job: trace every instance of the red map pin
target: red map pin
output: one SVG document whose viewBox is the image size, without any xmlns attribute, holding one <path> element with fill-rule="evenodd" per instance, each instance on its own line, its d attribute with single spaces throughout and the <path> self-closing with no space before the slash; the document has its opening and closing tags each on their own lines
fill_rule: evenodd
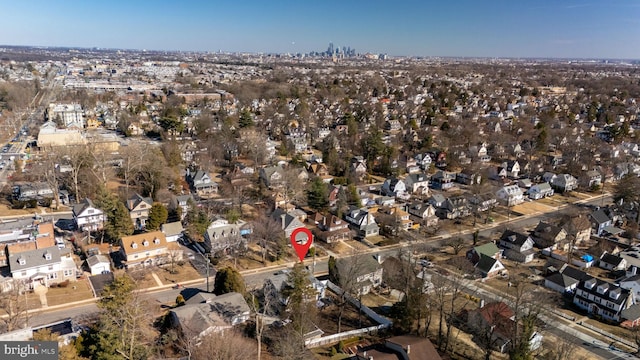
<svg viewBox="0 0 640 360">
<path fill-rule="evenodd" d="M 297 254 L 301 262 L 302 262 L 306 255 L 313 241 L 313 236 L 310 230 L 306 228 L 296 228 L 292 233 L 290 237 L 291 243 Z M 304 238 L 306 234 L 306 239 Z"/>
</svg>

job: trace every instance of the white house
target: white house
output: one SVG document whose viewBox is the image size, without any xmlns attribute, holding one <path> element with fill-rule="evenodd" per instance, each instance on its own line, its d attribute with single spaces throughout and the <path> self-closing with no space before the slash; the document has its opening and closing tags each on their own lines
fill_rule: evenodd
<svg viewBox="0 0 640 360">
<path fill-rule="evenodd" d="M 181 222 L 177 221 L 178 222 L 174 222 L 161 225 L 161 230 L 165 235 L 167 242 L 175 242 L 183 235 L 184 229 Z"/>
<path fill-rule="evenodd" d="M 89 269 L 92 276 L 101 274 L 106 273 L 111 271 L 111 265 L 109 259 L 105 255 L 97 254 L 98 255 L 93 255 L 87 258 L 86 261 L 87 266 Z"/>
<path fill-rule="evenodd" d="M 516 185 L 508 185 L 501 188 L 496 192 L 496 196 L 499 200 L 501 202 L 507 206 L 512 206 L 520 204 L 524 201 L 524 195 L 521 188 Z"/>
<path fill-rule="evenodd" d="M 406 187 L 405 183 L 401 180 L 397 178 L 390 178 L 385 180 L 381 188 L 382 191 L 385 195 L 398 197 L 401 198 L 405 196 L 406 192 Z"/>
<path fill-rule="evenodd" d="M 633 294 L 628 290 L 602 280 L 590 276 L 588 279 L 580 282 L 577 286 L 573 300 L 573 303 L 580 308 L 587 311 L 591 314 L 599 315 L 604 319 L 609 321 L 618 322 L 622 320 L 621 316 L 621 312 L 630 307 L 635 303 Z"/>
<path fill-rule="evenodd" d="M 18 252 L 9 254 L 8 262 L 12 277 L 16 280 L 21 281 L 26 281 L 32 289 L 40 285 L 47 286 L 67 280 L 75 281 L 76 271 L 75 262 L 70 257 L 66 257 L 61 256 L 60 249 L 56 246 L 51 246 L 37 249 Z"/>
<path fill-rule="evenodd" d="M 351 207 L 345 216 L 345 220 L 358 230 L 360 234 L 366 237 L 370 236 L 374 236 L 379 234 L 379 227 L 376 222 L 375 217 L 366 209 L 352 208 Z"/>
<path fill-rule="evenodd" d="M 102 229 L 106 220 L 106 216 L 102 210 L 95 207 L 93 203 L 89 198 L 85 198 L 83 201 L 73 206 L 72 211 L 74 221 L 78 230 L 83 231 L 96 231 Z"/>
<path fill-rule="evenodd" d="M 640 275 L 634 275 L 632 276 L 627 278 L 621 281 L 620 282 L 619 284 L 621 288 L 629 290 L 634 296 L 634 298 L 640 298 Z"/>
<path fill-rule="evenodd" d="M 554 195 L 554 191 L 550 184 L 546 182 L 538 184 L 536 184 L 530 187 L 528 191 L 528 195 L 530 199 L 536 200 L 540 199 Z"/>
<path fill-rule="evenodd" d="M 416 173 L 414 174 L 409 174 L 404 180 L 406 187 L 406 191 L 407 191 L 413 194 L 428 195 L 429 193 L 429 185 L 430 181 L 429 176 L 423 173 Z"/>
</svg>

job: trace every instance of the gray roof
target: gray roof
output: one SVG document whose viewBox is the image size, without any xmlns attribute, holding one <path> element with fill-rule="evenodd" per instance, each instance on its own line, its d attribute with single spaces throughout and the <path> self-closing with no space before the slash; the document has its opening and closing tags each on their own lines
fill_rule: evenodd
<svg viewBox="0 0 640 360">
<path fill-rule="evenodd" d="M 73 205 L 72 209 L 74 214 L 77 216 L 81 214 L 87 209 L 91 207 L 95 208 L 95 206 L 91 199 L 87 198 L 86 197 L 83 201 L 77 204 Z"/>
<path fill-rule="evenodd" d="M 110 260 L 104 255 L 99 254 L 97 255 L 93 255 L 87 258 L 86 261 L 88 266 L 91 267 L 101 263 L 106 263 L 110 264 Z"/>
<path fill-rule="evenodd" d="M 358 277 L 363 275 L 370 274 L 378 270 L 382 266 L 371 255 L 367 255 L 357 257 L 357 265 L 352 258 L 341 258 L 336 260 L 336 267 L 338 268 L 338 272 L 344 274 L 348 272 L 348 267 L 355 266 L 351 269 L 354 273 L 353 276 Z"/>
<path fill-rule="evenodd" d="M 194 302 L 171 310 L 179 320 L 181 325 L 185 325 L 196 334 L 200 334 L 208 329 L 212 327 L 226 327 L 232 325 L 235 317 L 249 315 L 250 309 L 244 298 L 240 293 L 233 292 L 217 296 L 210 294 L 203 294 L 192 297 Z M 199 301 L 204 300 L 204 302 Z"/>
<path fill-rule="evenodd" d="M 602 209 L 600 209 L 595 211 L 591 214 L 592 219 L 596 222 L 596 223 L 601 224 L 605 223 L 611 220 Z"/>
<path fill-rule="evenodd" d="M 138 194 L 136 194 L 130 198 L 126 201 L 126 205 L 128 210 L 132 210 L 136 208 L 140 203 L 144 202 L 148 204 L 150 207 L 153 203 L 153 199 L 150 197 L 143 197 Z"/>
<path fill-rule="evenodd" d="M 627 320 L 632 320 L 630 321 L 636 320 L 640 318 L 640 304 L 635 304 L 626 309 L 623 309 L 621 313 L 621 317 Z"/>
<path fill-rule="evenodd" d="M 184 229 L 181 222 L 177 221 L 177 222 L 168 223 L 164 224 L 161 225 L 161 231 L 167 236 L 177 235 L 181 234 L 184 230 Z"/>
<path fill-rule="evenodd" d="M 545 279 L 566 289 L 570 287 L 571 287 L 579 282 L 579 280 L 573 278 L 567 275 L 560 273 L 555 273 L 550 275 Z"/>
<path fill-rule="evenodd" d="M 10 254 L 8 260 L 9 266 L 12 272 L 24 270 L 36 267 L 46 266 L 46 265 L 58 263 L 61 261 L 60 251 L 57 246 L 53 246 L 45 248 L 20 252 L 16 254 Z M 51 255 L 50 260 L 45 259 L 47 253 Z M 24 265 L 19 264 L 20 259 L 24 260 Z"/>
</svg>

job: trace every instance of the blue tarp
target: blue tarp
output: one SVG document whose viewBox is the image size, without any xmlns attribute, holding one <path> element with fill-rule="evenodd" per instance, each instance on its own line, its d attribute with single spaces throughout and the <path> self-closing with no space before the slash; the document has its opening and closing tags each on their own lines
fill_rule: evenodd
<svg viewBox="0 0 640 360">
<path fill-rule="evenodd" d="M 594 257 L 588 254 L 582 256 L 582 260 L 584 260 L 586 262 L 590 262 L 594 260 Z"/>
</svg>

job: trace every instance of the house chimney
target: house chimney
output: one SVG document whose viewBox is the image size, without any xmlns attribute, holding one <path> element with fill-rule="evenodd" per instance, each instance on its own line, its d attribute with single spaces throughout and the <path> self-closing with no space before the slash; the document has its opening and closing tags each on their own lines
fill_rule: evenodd
<svg viewBox="0 0 640 360">
<path fill-rule="evenodd" d="M 485 303 L 484 299 L 480 299 L 480 308 L 483 308 L 485 305 Z"/>
<path fill-rule="evenodd" d="M 286 226 L 285 221 L 286 214 L 282 214 L 281 217 L 281 223 L 282 229 L 285 229 Z"/>
<path fill-rule="evenodd" d="M 378 264 L 382 264 L 382 259 L 380 254 L 375 254 L 374 257 L 378 263 Z"/>
</svg>

